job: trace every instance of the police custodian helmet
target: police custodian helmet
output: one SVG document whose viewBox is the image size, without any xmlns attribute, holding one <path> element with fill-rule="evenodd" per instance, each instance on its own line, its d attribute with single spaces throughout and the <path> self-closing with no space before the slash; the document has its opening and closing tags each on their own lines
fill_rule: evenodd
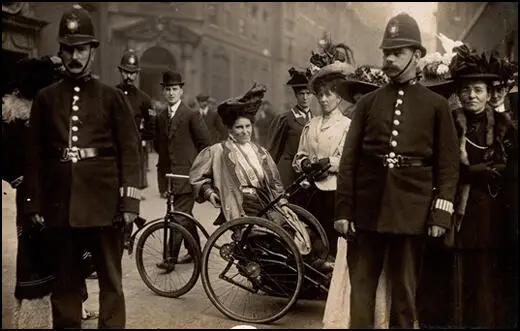
<svg viewBox="0 0 520 331">
<path fill-rule="evenodd" d="M 89 12 L 79 5 L 73 5 L 72 9 L 68 10 L 62 15 L 59 26 L 59 31 L 58 35 L 59 39 L 59 43 L 69 46 L 75 46 L 87 44 L 91 44 L 94 48 L 99 46 L 99 42 L 95 37 L 93 22 Z"/>
<path fill-rule="evenodd" d="M 405 13 L 400 13 L 390 19 L 386 27 L 383 39 L 380 48 L 384 50 L 396 49 L 406 47 L 415 47 L 421 50 L 421 57 L 425 56 L 427 52 L 421 41 L 421 36 L 417 21 L 409 15 Z"/>
<path fill-rule="evenodd" d="M 121 59 L 120 64 L 118 67 L 120 70 L 131 73 L 139 72 L 141 70 L 139 64 L 139 60 L 137 55 L 134 50 L 130 49 L 124 53 Z"/>
</svg>

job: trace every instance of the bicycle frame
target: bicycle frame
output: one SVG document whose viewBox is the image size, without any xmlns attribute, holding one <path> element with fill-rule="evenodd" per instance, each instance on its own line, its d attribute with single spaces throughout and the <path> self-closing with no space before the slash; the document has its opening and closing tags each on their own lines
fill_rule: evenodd
<svg viewBox="0 0 520 331">
<path fill-rule="evenodd" d="M 199 221 L 196 220 L 192 215 L 179 211 L 175 211 L 174 206 L 174 194 L 172 188 L 172 179 L 178 178 L 186 179 L 190 177 L 185 175 L 171 174 L 166 174 L 168 182 L 168 187 L 167 208 L 165 216 L 160 218 L 157 218 L 149 222 L 145 222 L 145 224 L 137 229 L 130 237 L 130 245 L 128 249 L 128 253 L 129 255 L 133 254 L 133 248 L 136 236 L 146 228 L 154 224 L 164 222 L 165 230 L 170 222 L 175 222 L 175 216 L 179 216 L 184 217 L 188 219 L 195 224 L 196 228 L 201 231 L 205 238 L 208 239 L 209 238 L 209 234 Z M 164 231 L 165 240 L 168 232 Z M 166 247 L 165 245 L 163 252 L 166 252 Z M 164 244 L 166 245 L 166 239 Z"/>
</svg>

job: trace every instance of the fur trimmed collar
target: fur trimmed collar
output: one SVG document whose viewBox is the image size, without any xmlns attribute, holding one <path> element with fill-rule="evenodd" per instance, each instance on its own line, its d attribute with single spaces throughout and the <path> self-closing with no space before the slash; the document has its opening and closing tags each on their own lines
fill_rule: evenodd
<svg viewBox="0 0 520 331">
<path fill-rule="evenodd" d="M 13 94 L 6 94 L 2 100 L 2 120 L 7 123 L 12 122 L 16 120 L 28 120 L 30 116 L 31 106 L 32 108 L 32 100 L 28 100 L 17 96 Z"/>
<path fill-rule="evenodd" d="M 486 160 L 490 160 L 495 152 L 493 147 L 498 147 L 501 156 L 505 156 L 503 149 L 503 141 L 509 127 L 512 123 L 510 115 L 507 113 L 499 113 L 487 106 L 485 110 L 486 130 L 486 145 L 488 149 Z M 454 109 L 455 118 L 455 122 L 461 130 L 461 136 L 459 150 L 460 148 L 460 161 L 465 165 L 470 165 L 466 148 L 467 118 L 463 108 Z"/>
</svg>

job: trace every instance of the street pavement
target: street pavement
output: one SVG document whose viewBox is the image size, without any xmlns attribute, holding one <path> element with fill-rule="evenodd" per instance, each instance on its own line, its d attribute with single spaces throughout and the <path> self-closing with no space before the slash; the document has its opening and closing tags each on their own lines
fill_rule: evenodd
<svg viewBox="0 0 520 331">
<path fill-rule="evenodd" d="M 158 296 L 146 287 L 139 275 L 135 261 L 135 254 L 130 256 L 125 252 L 123 259 L 123 283 L 126 302 L 126 310 L 127 318 L 126 327 L 132 329 L 174 329 L 195 328 L 228 329 L 234 326 L 244 324 L 227 318 L 216 309 L 206 296 L 200 278 L 192 290 L 179 298 L 169 298 Z M 2 182 L 2 255 L 2 329 L 13 327 L 12 318 L 15 305 L 14 291 L 15 281 L 16 238 L 14 192 L 6 182 Z M 300 300 L 296 303 L 288 314 L 281 319 L 268 325 L 252 325 L 258 328 L 289 328 L 293 329 L 312 328 L 322 328 L 322 318 L 324 310 L 325 302 L 321 301 Z M 165 200 L 160 198 L 157 187 L 156 172 L 157 155 L 153 152 L 150 156 L 150 166 L 151 170 L 148 174 L 148 188 L 143 191 L 146 199 L 141 202 L 141 216 L 148 220 L 164 216 L 165 210 Z M 194 215 L 203 225 L 210 235 L 216 228 L 212 224 L 218 213 L 209 203 L 195 205 Z M 86 309 L 98 311 L 98 287 L 97 280 L 87 280 L 89 296 Z M 84 322 L 83 328 L 97 328 L 97 319 Z M 205 240 L 201 238 L 204 246 Z"/>
</svg>

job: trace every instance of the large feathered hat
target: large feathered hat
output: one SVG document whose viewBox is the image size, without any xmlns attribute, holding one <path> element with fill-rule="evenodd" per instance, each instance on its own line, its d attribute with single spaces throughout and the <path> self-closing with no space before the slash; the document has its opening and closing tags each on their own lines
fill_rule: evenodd
<svg viewBox="0 0 520 331">
<path fill-rule="evenodd" d="M 338 79 L 341 80 L 346 80 L 348 76 L 352 75 L 354 72 L 354 67 L 350 64 L 343 62 L 335 62 L 325 66 L 318 71 L 315 75 L 313 75 L 309 83 L 309 87 L 312 93 L 316 94 L 319 86 L 324 83 L 330 81 Z"/>
<path fill-rule="evenodd" d="M 13 82 L 11 82 L 11 87 L 17 90 L 21 97 L 31 100 L 34 98 L 39 90 L 51 84 L 56 81 L 61 77 L 63 66 L 60 58 L 56 56 L 46 56 L 39 58 L 22 59 L 16 63 L 16 71 L 17 75 Z"/>
<path fill-rule="evenodd" d="M 352 50 L 346 45 L 342 43 L 334 44 L 330 38 L 326 42 L 322 47 L 321 52 L 318 53 L 312 52 L 310 60 L 310 65 L 308 69 L 308 73 L 311 77 L 309 83 L 309 89 L 315 94 L 318 86 L 325 82 L 339 78 L 345 80 L 350 75 L 354 73 L 354 56 Z"/>
<path fill-rule="evenodd" d="M 490 72 L 496 74 L 499 78 L 495 81 L 499 85 L 507 85 L 512 87 L 516 82 L 518 71 L 518 63 L 510 61 L 507 57 L 500 57 L 498 53 L 494 52 L 490 57 L 489 64 L 490 68 Z"/>
<path fill-rule="evenodd" d="M 310 77 L 314 75 L 322 68 L 333 63 L 338 62 L 353 64 L 355 63 L 353 52 L 350 47 L 349 47 L 343 43 L 334 44 L 329 37 L 321 48 L 321 51 L 317 53 L 313 51 L 311 52 L 310 65 L 307 73 Z"/>
<path fill-rule="evenodd" d="M 366 94 L 371 92 L 388 83 L 389 79 L 383 71 L 379 69 L 371 67 L 367 65 L 357 67 L 353 74 L 348 75 L 344 81 L 338 86 L 338 94 L 345 100 L 351 103 L 355 103 L 354 97 L 357 93 Z"/>
<path fill-rule="evenodd" d="M 490 81 L 499 80 L 500 76 L 493 72 L 493 62 L 494 60 L 492 54 L 484 52 L 480 53 L 466 45 L 463 45 L 455 48 L 456 55 L 453 58 L 450 63 L 449 68 L 451 76 L 455 81 L 466 80 L 479 80 Z"/>
<path fill-rule="evenodd" d="M 267 90 L 265 85 L 255 83 L 243 96 L 229 99 L 218 105 L 217 111 L 223 122 L 227 127 L 232 127 L 236 120 L 240 117 L 245 117 L 254 122 L 255 116 L 262 103 L 262 100 Z"/>
</svg>

